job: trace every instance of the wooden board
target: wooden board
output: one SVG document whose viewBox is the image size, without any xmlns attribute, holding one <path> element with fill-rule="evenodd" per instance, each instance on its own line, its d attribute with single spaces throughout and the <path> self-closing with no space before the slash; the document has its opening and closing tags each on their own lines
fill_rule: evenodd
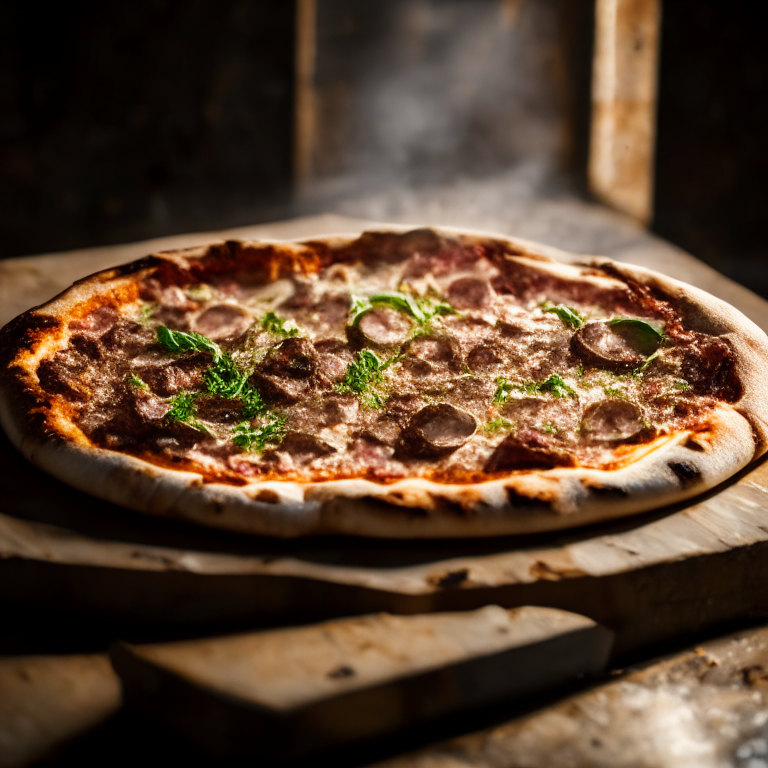
<svg viewBox="0 0 768 768">
<path fill-rule="evenodd" d="M 760 628 L 719 639 L 620 675 L 613 681 L 571 697 L 531 715 L 378 764 L 377 768 L 494 768 L 501 765 L 530 768 L 573 768 L 579 766 L 595 768 L 764 768 L 768 763 L 768 628 Z"/>
<path fill-rule="evenodd" d="M 292 542 L 247 539 L 135 515 L 76 492 L 32 468 L 2 439 L 0 455 L 5 470 L 0 479 L 0 599 L 23 604 L 63 608 L 131 621 L 206 625 L 229 623 L 271 624 L 384 610 L 401 613 L 472 609 L 492 602 L 507 607 L 536 603 L 581 613 L 616 629 L 618 657 L 672 638 L 743 617 L 768 615 L 768 595 L 762 587 L 768 577 L 768 466 L 763 462 L 701 498 L 674 508 L 569 533 L 465 542 L 393 542 L 326 539 Z M 615 235 L 612 256 L 659 268 L 708 289 L 737 304 L 764 328 L 768 328 L 768 305 L 747 290 L 724 279 L 689 256 L 653 238 L 616 216 L 572 203 L 580 217 L 596 219 Z M 27 303 L 44 300 L 53 287 L 47 283 L 32 290 L 20 277 L 60 264 L 68 282 L 74 270 L 95 269 L 182 242 L 211 240 L 210 234 L 42 259 L 18 259 L 6 264 L 0 285 L 9 298 L 21 294 Z M 331 216 L 241 230 L 240 236 L 302 237 L 318 232 L 359 230 L 364 223 Z"/>
<path fill-rule="evenodd" d="M 500 702 L 517 701 L 605 669 L 612 633 L 581 616 L 550 609 L 526 607 L 511 611 L 490 605 L 473 612 L 402 617 L 383 614 L 295 628 L 176 643 L 138 646 L 117 645 L 111 655 L 122 681 L 126 703 L 160 720 L 217 758 L 248 754 L 265 758 L 293 758 L 340 745 L 410 729 L 429 721 Z"/>
<path fill-rule="evenodd" d="M 53 656 L 0 657 L 0 764 L 5 768 L 27 765 L 46 756 L 54 749 L 81 736 L 106 720 L 118 710 L 121 701 L 119 681 L 105 655 Z"/>
</svg>

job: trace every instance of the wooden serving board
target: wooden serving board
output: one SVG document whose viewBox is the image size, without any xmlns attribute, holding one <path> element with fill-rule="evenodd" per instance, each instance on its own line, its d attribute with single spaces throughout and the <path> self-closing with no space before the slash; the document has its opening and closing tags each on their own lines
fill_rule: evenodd
<svg viewBox="0 0 768 768">
<path fill-rule="evenodd" d="M 559 534 L 471 541 L 417 542 L 320 539 L 288 542 L 234 536 L 136 515 L 78 493 L 31 467 L 4 439 L 0 441 L 0 599 L 19 604 L 54 607 L 136 622 L 195 624 L 209 629 L 216 624 L 277 624 L 384 610 L 403 614 L 472 609 L 491 603 L 507 607 L 542 604 L 584 614 L 616 630 L 618 657 L 672 638 L 745 617 L 768 616 L 768 492 L 768 466 L 761 462 L 704 496 L 675 507 L 613 523 Z M 761 326 L 768 329 L 768 304 L 690 257 L 638 230 L 609 256 L 657 267 L 716 293 L 738 305 Z M 358 230 L 368 223 L 331 216 L 240 231 L 237 235 L 284 237 Z M 146 253 L 156 242 L 48 258 L 51 263 L 95 269 Z M 1 290 L 13 294 L 7 283 L 38 268 L 34 259 L 18 259 L 6 267 Z M 27 304 L 45 300 L 52 286 L 47 283 L 35 294 L 24 288 Z M 162 242 L 162 247 L 179 246 L 179 238 Z"/>
<path fill-rule="evenodd" d="M 133 646 L 118 644 L 112 651 L 113 664 L 121 678 L 126 704 L 160 721 L 214 757 L 249 756 L 284 760 L 416 728 L 428 722 L 503 702 L 507 705 L 605 670 L 612 634 L 585 617 L 551 609 L 528 607 L 507 611 L 493 605 L 471 612 L 402 617 L 383 614 L 320 623 L 316 625 L 165 644 Z"/>
</svg>

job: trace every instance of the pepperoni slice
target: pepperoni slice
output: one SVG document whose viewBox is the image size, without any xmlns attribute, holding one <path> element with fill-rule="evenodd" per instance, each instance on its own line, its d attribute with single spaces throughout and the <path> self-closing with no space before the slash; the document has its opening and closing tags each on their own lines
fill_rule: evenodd
<svg viewBox="0 0 768 768">
<path fill-rule="evenodd" d="M 471 414 L 446 403 L 425 406 L 410 419 L 403 431 L 398 449 L 398 454 L 415 457 L 437 457 L 453 452 L 466 443 L 476 430 L 476 420 Z"/>
<path fill-rule="evenodd" d="M 612 326 L 602 321 L 587 324 L 577 331 L 572 340 L 572 349 L 576 355 L 597 366 L 612 369 L 623 369 L 635 367 L 641 364 L 650 353 L 643 349 L 641 344 L 636 335 L 629 329 L 620 325 Z"/>
<path fill-rule="evenodd" d="M 195 318 L 192 323 L 193 330 L 215 341 L 239 337 L 253 325 L 254 319 L 248 312 L 237 306 L 230 304 L 219 304 L 208 308 Z"/>
<path fill-rule="evenodd" d="M 350 340 L 380 349 L 385 349 L 399 346 L 404 343 L 412 326 L 411 322 L 404 314 L 388 307 L 376 307 L 362 317 L 356 327 L 352 326 L 348 328 Z"/>
<path fill-rule="evenodd" d="M 531 469 L 544 469 L 574 466 L 575 461 L 572 455 L 554 445 L 548 437 L 532 430 L 522 430 L 518 433 L 509 435 L 497 446 L 484 468 L 485 472 L 491 473 Z"/>
<path fill-rule="evenodd" d="M 626 440 L 639 434 L 644 428 L 643 414 L 637 405 L 627 400 L 616 399 L 601 401 L 590 406 L 586 409 L 582 420 L 581 431 L 593 440 L 609 442 L 620 440 Z"/>
</svg>

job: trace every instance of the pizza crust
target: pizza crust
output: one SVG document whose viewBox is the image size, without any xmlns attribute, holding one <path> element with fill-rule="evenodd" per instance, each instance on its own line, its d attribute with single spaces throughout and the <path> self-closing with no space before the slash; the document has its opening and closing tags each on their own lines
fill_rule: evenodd
<svg viewBox="0 0 768 768">
<path fill-rule="evenodd" d="M 44 413 L 26 384 L 36 361 L 61 342 L 61 334 L 49 333 L 45 346 L 36 341 L 35 325 L 56 325 L 48 318 L 75 315 L 94 301 L 128 302 L 135 287 L 132 275 L 161 261 L 184 263 L 207 254 L 207 248 L 158 255 L 125 268 L 105 271 L 81 280 L 54 300 L 20 317 L 3 330 L 2 362 L 17 362 L 0 377 L 0 422 L 17 448 L 33 463 L 63 481 L 87 493 L 138 511 L 244 533 L 281 537 L 332 534 L 403 538 L 498 536 L 556 530 L 617 518 L 683 501 L 716 486 L 763 453 L 768 442 L 768 337 L 736 309 L 700 290 L 648 270 L 601 260 L 585 262 L 592 266 L 609 265 L 619 273 L 672 296 L 691 327 L 727 339 L 735 351 L 744 394 L 736 404 L 723 404 L 709 414 L 710 428 L 705 432 L 685 432 L 638 447 L 638 459 L 616 470 L 563 468 L 518 472 L 502 479 L 473 484 L 443 484 L 415 477 L 385 484 L 359 479 L 313 482 L 254 481 L 240 487 L 208 481 L 200 474 L 166 469 L 126 454 L 94 447 L 62 414 Z M 557 257 L 573 263 L 575 256 L 512 238 L 436 229 L 437 236 L 502 240 L 546 269 L 567 273 L 573 268 L 550 261 Z M 355 242 L 357 236 L 312 238 L 333 248 Z M 308 249 L 298 243 L 291 248 L 299 260 Z M 387 228 L 405 233 L 409 228 Z"/>
</svg>

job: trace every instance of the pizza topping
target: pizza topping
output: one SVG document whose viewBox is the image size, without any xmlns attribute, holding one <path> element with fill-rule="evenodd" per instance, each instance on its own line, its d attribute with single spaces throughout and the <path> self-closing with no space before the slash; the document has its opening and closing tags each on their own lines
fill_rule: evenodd
<svg viewBox="0 0 768 768">
<path fill-rule="evenodd" d="M 272 311 L 266 313 L 262 319 L 260 324 L 263 329 L 278 336 L 285 337 L 298 336 L 299 330 L 296 326 L 289 327 L 285 319 L 281 318 Z"/>
<path fill-rule="evenodd" d="M 207 337 L 214 341 L 221 341 L 238 337 L 247 331 L 253 324 L 254 320 L 251 314 L 236 305 L 228 304 L 218 304 L 206 309 L 192 321 L 192 327 L 197 333 Z"/>
<path fill-rule="evenodd" d="M 573 335 L 572 347 L 575 354 L 594 365 L 611 369 L 628 369 L 637 367 L 643 364 L 648 356 L 655 352 L 660 343 L 651 344 L 649 334 L 641 330 L 642 326 L 626 323 L 616 323 L 600 321 L 586 324 Z"/>
<path fill-rule="evenodd" d="M 547 469 L 551 468 L 575 466 L 576 463 L 572 454 L 554 444 L 553 439 L 550 435 L 528 429 L 526 429 L 507 436 L 496 448 L 484 467 L 484 471 L 491 474 L 520 469 Z"/>
<path fill-rule="evenodd" d="M 64 344 L 40 362 L 36 373 L 44 391 L 67 401 L 82 432 L 98 444 L 147 455 L 184 456 L 184 446 L 194 447 L 195 460 L 237 483 L 237 474 L 305 480 L 363 476 L 385 483 L 410 474 L 452 483 L 479 474 L 574 466 L 601 467 L 615 463 L 618 444 L 640 442 L 698 425 L 716 398 L 733 401 L 741 395 L 732 350 L 725 340 L 685 328 L 669 302 L 602 275 L 597 282 L 555 275 L 535 265 L 472 247 L 440 247 L 430 234 L 423 252 L 403 261 L 403 252 L 383 242 L 379 260 L 347 259 L 309 274 L 254 277 L 239 283 L 215 276 L 179 288 L 164 281 L 180 279 L 176 271 L 143 281 L 142 298 L 115 317 L 114 311 L 94 312 L 71 324 Z"/>
<path fill-rule="evenodd" d="M 386 307 L 375 307 L 360 315 L 358 321 L 348 327 L 347 332 L 351 342 L 364 346 L 371 346 L 380 350 L 391 349 L 400 345 L 405 342 L 412 327 L 412 323 L 399 311 Z"/>
<path fill-rule="evenodd" d="M 410 457 L 437 457 L 453 452 L 466 443 L 475 432 L 477 427 L 475 419 L 471 414 L 446 403 L 425 406 L 409 420 L 403 431 L 397 453 Z"/>
<path fill-rule="evenodd" d="M 591 439 L 599 441 L 612 441 L 627 440 L 640 434 L 645 427 L 645 422 L 641 409 L 635 404 L 625 399 L 612 399 L 594 403 L 585 410 L 581 426 L 581 431 Z"/>
<path fill-rule="evenodd" d="M 456 280 L 449 285 L 446 292 L 448 300 L 452 306 L 459 310 L 480 310 L 488 307 L 494 302 L 495 292 L 488 280 L 471 277 L 464 277 Z"/>
<path fill-rule="evenodd" d="M 542 307 L 543 312 L 556 314 L 563 322 L 567 326 L 576 329 L 581 328 L 584 323 L 584 318 L 574 309 L 563 304 L 556 305 L 548 300 Z"/>
</svg>

